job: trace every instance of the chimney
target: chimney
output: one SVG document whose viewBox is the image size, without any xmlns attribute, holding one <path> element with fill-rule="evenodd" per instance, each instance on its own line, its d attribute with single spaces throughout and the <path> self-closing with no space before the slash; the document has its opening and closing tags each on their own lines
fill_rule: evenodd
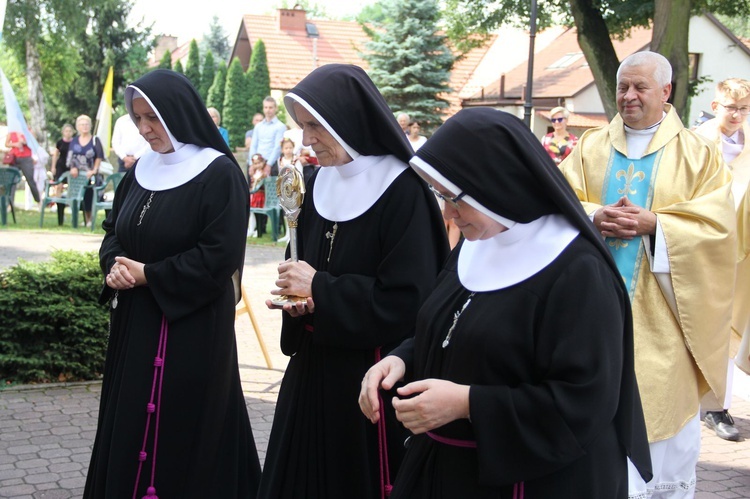
<svg viewBox="0 0 750 499">
<path fill-rule="evenodd" d="M 505 74 L 502 74 L 500 79 L 500 83 L 499 94 L 500 99 L 504 99 L 505 97 Z"/>
<path fill-rule="evenodd" d="M 168 35 L 161 35 L 157 40 L 157 44 L 154 50 L 154 60 L 158 63 L 161 59 L 166 51 L 169 50 L 172 54 L 178 48 L 177 41 L 177 37 Z"/>
<path fill-rule="evenodd" d="M 279 31 L 300 31 L 305 32 L 306 18 L 306 11 L 298 6 L 292 9 L 278 9 L 278 27 Z"/>
</svg>

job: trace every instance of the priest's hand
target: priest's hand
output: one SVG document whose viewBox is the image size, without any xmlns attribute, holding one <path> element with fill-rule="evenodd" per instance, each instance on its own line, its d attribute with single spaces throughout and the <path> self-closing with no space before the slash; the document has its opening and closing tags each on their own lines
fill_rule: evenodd
<svg viewBox="0 0 750 499">
<path fill-rule="evenodd" d="M 396 417 L 404 426 L 415 434 L 423 433 L 434 429 L 456 420 L 469 417 L 470 413 L 469 394 L 470 386 L 457 384 L 449 381 L 437 379 L 427 379 L 407 384 L 403 387 L 397 389 L 397 393 L 404 398 L 418 393 L 416 397 L 404 399 L 393 397 L 393 406 L 396 412 Z"/>
<path fill-rule="evenodd" d="M 613 237 L 623 239 L 631 239 L 637 235 L 638 221 L 637 217 L 640 207 L 636 206 L 629 202 L 625 196 L 613 204 L 604 206 L 595 212 L 594 218 L 593 222 L 599 232 L 605 237 Z"/>
<path fill-rule="evenodd" d="M 278 268 L 279 275 L 275 283 L 279 288 L 270 292 L 274 295 L 280 295 L 310 297 L 312 296 L 312 281 L 316 271 L 307 262 L 288 259 L 280 264 Z"/>
<path fill-rule="evenodd" d="M 632 203 L 626 196 L 621 199 L 624 208 L 633 209 L 637 210 L 635 218 L 637 222 L 636 235 L 640 236 L 645 235 L 654 235 L 656 232 L 657 218 L 654 213 L 646 209 Z"/>
<path fill-rule="evenodd" d="M 378 396 L 378 392 L 380 388 L 387 390 L 391 389 L 395 383 L 403 379 L 406 369 L 405 363 L 400 357 L 392 356 L 387 356 L 368 370 L 361 383 L 361 389 L 359 397 L 359 405 L 362 412 L 373 424 L 378 422 L 380 415 L 379 413 L 380 407 Z"/>
</svg>

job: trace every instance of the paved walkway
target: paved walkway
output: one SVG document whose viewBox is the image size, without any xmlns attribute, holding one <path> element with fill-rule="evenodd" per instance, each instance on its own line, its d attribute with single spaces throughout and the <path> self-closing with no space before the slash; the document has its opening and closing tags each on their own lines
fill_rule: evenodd
<svg viewBox="0 0 750 499">
<path fill-rule="evenodd" d="M 81 496 L 95 431 L 100 389 L 100 382 L 22 387 L 0 391 L 0 498 L 19 499 L 67 499 Z M 277 263 L 284 257 L 282 248 L 249 246 L 246 255 L 244 283 L 275 369 L 267 369 L 247 314 L 237 319 L 237 339 L 242 382 L 252 425 L 261 460 L 264 459 L 279 385 L 288 359 L 279 350 L 280 313 L 266 309 L 263 302 L 275 279 Z M 750 440 L 744 439 L 737 443 L 722 441 L 704 426 L 696 499 L 750 498 Z M 97 251 L 102 236 L 20 232 L 0 230 L 0 269 L 16 264 L 18 256 L 31 261 L 45 260 L 52 248 Z M 735 378 L 733 415 L 743 436 L 750 438 L 750 377 L 737 371 Z"/>
</svg>

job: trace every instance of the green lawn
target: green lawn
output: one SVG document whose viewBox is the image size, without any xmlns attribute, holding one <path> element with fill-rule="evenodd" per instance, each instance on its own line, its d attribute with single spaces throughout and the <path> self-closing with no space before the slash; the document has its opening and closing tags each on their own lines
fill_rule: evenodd
<svg viewBox="0 0 750 499">
<path fill-rule="evenodd" d="M 40 213 L 38 210 L 28 211 L 24 210 L 24 190 L 18 189 L 15 198 L 15 211 L 17 224 L 14 224 L 10 211 L 7 214 L 8 226 L 0 226 L 0 230 L 40 231 L 44 231 L 68 233 L 92 233 L 91 228 L 85 228 L 83 222 L 83 214 L 79 213 L 79 226 L 76 230 L 72 226 L 72 219 L 70 207 L 65 206 L 65 220 L 63 226 L 58 226 L 57 213 L 46 208 L 44 219 L 44 225 L 40 229 Z M 248 244 L 285 246 L 285 243 L 274 243 L 269 233 L 260 238 L 247 238 Z M 93 232 L 95 234 L 104 234 L 101 225 L 105 215 L 104 211 L 100 211 L 97 218 L 96 226 Z"/>
</svg>

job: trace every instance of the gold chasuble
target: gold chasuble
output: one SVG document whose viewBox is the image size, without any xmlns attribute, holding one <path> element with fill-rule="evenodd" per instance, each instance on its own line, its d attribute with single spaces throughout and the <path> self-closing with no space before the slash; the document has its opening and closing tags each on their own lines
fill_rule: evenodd
<svg viewBox="0 0 750 499">
<path fill-rule="evenodd" d="M 623 275 L 633 304 L 635 365 L 650 443 L 672 437 L 697 413 L 702 396 L 711 389 L 721 399 L 725 393 L 733 286 L 736 255 L 736 218 L 730 195 L 731 175 L 715 147 L 685 128 L 671 105 L 664 105 L 667 113 L 640 160 L 628 160 L 624 124 L 619 114 L 606 126 L 586 131 L 571 154 L 560 166 L 589 216 L 603 205 L 616 202 L 610 198 L 619 190 L 635 203 L 648 209 L 656 214 L 664 234 L 671 273 L 665 275 L 661 286 L 649 265 L 647 238 L 628 240 L 608 238 L 607 243 L 620 269 L 622 260 L 632 259 Z M 617 252 L 623 250 L 633 252 L 620 259 Z"/>
<path fill-rule="evenodd" d="M 732 335 L 729 356 L 735 358 L 736 365 L 750 375 L 750 259 L 748 255 L 750 251 L 750 199 L 747 193 L 750 182 L 750 126 L 745 122 L 742 128 L 744 135 L 744 146 L 739 155 L 728 164 L 733 176 L 732 190 L 737 211 L 738 223 L 737 227 L 739 244 L 732 323 Z M 714 142 L 721 153 L 723 144 L 718 119 L 711 119 L 699 127 L 696 132 Z"/>
</svg>

